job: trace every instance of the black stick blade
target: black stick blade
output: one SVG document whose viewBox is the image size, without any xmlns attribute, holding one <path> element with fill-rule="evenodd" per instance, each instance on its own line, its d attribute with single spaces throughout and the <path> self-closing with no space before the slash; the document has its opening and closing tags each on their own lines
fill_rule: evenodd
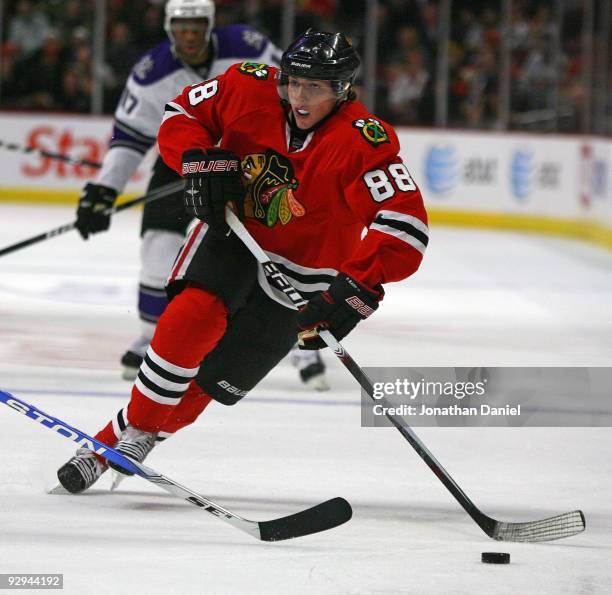
<svg viewBox="0 0 612 595">
<path fill-rule="evenodd" d="M 262 541 L 278 541 L 290 539 L 324 531 L 339 526 L 352 518 L 352 509 L 348 501 L 340 497 L 336 497 L 310 508 L 282 518 L 258 523 Z"/>
</svg>

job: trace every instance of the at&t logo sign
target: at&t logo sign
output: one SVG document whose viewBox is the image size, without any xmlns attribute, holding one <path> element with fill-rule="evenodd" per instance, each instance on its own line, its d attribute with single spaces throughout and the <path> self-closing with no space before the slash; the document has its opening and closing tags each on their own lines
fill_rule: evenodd
<svg viewBox="0 0 612 595">
<path fill-rule="evenodd" d="M 425 161 L 425 176 L 428 187 L 433 193 L 443 195 L 449 193 L 457 183 L 459 175 L 459 169 L 458 156 L 455 148 L 451 145 L 435 145 L 430 147 L 426 154 Z"/>
<path fill-rule="evenodd" d="M 544 161 L 539 161 L 532 150 L 523 148 L 515 150 L 512 154 L 509 167 L 509 179 L 512 195 L 521 202 L 528 200 L 535 192 L 542 190 L 554 191 L 559 189 L 560 183 L 561 167 L 558 162 Z"/>
<path fill-rule="evenodd" d="M 527 150 L 516 150 L 512 156 L 510 170 L 510 178 L 512 190 L 515 197 L 522 200 L 527 198 L 531 194 L 533 190 L 535 174 L 535 159 L 533 153 Z"/>
</svg>

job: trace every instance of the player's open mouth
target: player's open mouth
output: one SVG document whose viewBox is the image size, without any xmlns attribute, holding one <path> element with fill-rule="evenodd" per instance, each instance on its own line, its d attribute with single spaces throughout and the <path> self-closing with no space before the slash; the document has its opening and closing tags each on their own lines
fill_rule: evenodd
<svg viewBox="0 0 612 595">
<path fill-rule="evenodd" d="M 195 54 L 199 52 L 200 46 L 198 45 L 185 45 L 182 47 L 182 51 L 187 54 Z"/>
</svg>

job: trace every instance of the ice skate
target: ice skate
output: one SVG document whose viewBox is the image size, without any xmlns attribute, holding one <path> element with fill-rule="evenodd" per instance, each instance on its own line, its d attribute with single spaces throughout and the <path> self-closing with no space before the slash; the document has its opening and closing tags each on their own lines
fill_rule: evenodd
<svg viewBox="0 0 612 595">
<path fill-rule="evenodd" d="M 84 448 L 79 448 L 74 456 L 58 470 L 57 475 L 59 481 L 62 487 L 69 492 L 75 494 L 83 492 L 94 484 L 107 469 L 109 467 L 100 461 L 91 450 Z"/>
<path fill-rule="evenodd" d="M 153 433 L 145 432 L 129 425 L 122 433 L 120 439 L 113 448 L 128 458 L 140 463 L 143 462 L 155 445 L 157 434 Z M 134 474 L 115 463 L 109 461 L 109 466 L 120 474 L 129 476 Z M 118 481 L 112 482 L 115 487 Z"/>
<path fill-rule="evenodd" d="M 326 368 L 318 351 L 301 350 L 296 347 L 292 351 L 291 356 L 292 364 L 298 369 L 302 383 L 311 388 L 317 391 L 326 391 L 330 389 L 326 376 Z"/>
<path fill-rule="evenodd" d="M 121 364 L 123 368 L 122 373 L 122 378 L 127 381 L 134 381 L 138 374 L 139 369 L 144 359 L 150 340 L 141 335 L 123 355 L 121 359 Z"/>
</svg>

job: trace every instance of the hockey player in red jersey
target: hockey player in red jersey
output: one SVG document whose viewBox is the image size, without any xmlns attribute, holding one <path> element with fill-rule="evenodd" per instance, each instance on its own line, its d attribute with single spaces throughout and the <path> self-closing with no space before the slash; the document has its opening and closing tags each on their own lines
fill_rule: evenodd
<svg viewBox="0 0 612 595">
<path fill-rule="evenodd" d="M 309 30 L 295 41 L 283 55 L 280 69 L 248 62 L 235 65 L 216 78 L 189 87 L 167 105 L 158 140 L 161 155 L 167 165 L 185 177 L 185 209 L 198 219 L 176 259 L 167 287 L 171 301 L 160 320 L 135 383 L 130 403 L 95 437 L 141 462 L 157 442 L 194 421 L 212 399 L 228 406 L 237 403 L 288 353 L 298 334 L 302 349 L 324 348 L 316 329 L 328 328 L 339 341 L 379 307 L 384 283 L 403 280 L 419 268 L 428 240 L 427 218 L 420 193 L 399 155 L 399 144 L 394 130 L 355 100 L 352 89 L 360 59 L 344 35 Z M 309 302 L 299 313 L 292 309 L 283 295 L 269 285 L 258 263 L 225 224 L 225 204 L 230 203 L 267 254 Z M 61 483 L 71 492 L 84 491 L 105 471 L 105 465 L 92 452 L 81 450 L 57 472 Z"/>
</svg>

